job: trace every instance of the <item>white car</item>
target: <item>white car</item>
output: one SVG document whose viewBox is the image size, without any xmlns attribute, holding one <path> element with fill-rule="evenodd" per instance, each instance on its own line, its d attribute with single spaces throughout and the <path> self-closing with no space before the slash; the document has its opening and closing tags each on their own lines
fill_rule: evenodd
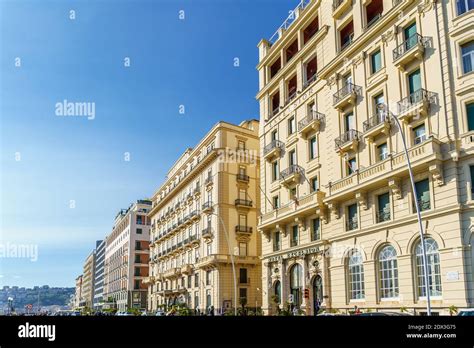
<svg viewBox="0 0 474 348">
<path fill-rule="evenodd" d="M 157 310 L 155 314 L 155 316 L 165 316 L 165 312 L 160 310 Z"/>
</svg>

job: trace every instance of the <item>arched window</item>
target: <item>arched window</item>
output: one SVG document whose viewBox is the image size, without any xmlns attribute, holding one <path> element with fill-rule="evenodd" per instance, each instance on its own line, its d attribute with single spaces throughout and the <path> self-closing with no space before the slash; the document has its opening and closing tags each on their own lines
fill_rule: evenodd
<svg viewBox="0 0 474 348">
<path fill-rule="evenodd" d="M 440 262 L 438 245 L 434 239 L 430 238 L 426 238 L 425 243 L 427 259 L 428 277 L 428 285 L 431 296 L 442 296 L 441 277 Z M 425 282 L 424 273 L 421 241 L 419 241 L 415 248 L 416 262 L 416 271 L 418 291 L 418 295 L 422 297 L 426 296 Z"/>
<path fill-rule="evenodd" d="M 296 264 L 291 268 L 290 275 L 290 292 L 293 296 L 293 304 L 297 306 L 298 308 L 301 304 L 301 292 L 303 284 L 302 270 L 302 266 L 300 264 Z"/>
<path fill-rule="evenodd" d="M 277 280 L 274 285 L 274 295 L 277 296 L 278 301 L 277 302 L 277 303 L 281 303 L 281 284 L 279 280 Z"/>
<path fill-rule="evenodd" d="M 383 247 L 379 254 L 379 261 L 380 283 L 380 298 L 391 298 L 398 297 L 399 293 L 398 277 L 397 256 L 395 249 L 390 245 L 386 245 L 388 246 Z"/>
<path fill-rule="evenodd" d="M 354 250 L 349 257 L 348 264 L 349 286 L 349 291 L 350 299 L 361 299 L 365 298 L 364 283 L 364 270 L 362 260 L 362 254 L 358 251 Z"/>
<path fill-rule="evenodd" d="M 313 303 L 315 311 L 315 313 L 319 310 L 320 306 L 323 301 L 323 288 L 322 279 L 320 275 L 318 275 L 314 278 L 313 283 Z"/>
</svg>

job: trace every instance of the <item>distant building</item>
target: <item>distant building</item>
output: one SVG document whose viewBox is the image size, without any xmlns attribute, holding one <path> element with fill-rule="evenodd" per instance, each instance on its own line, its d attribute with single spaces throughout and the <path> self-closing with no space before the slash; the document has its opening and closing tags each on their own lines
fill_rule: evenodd
<svg viewBox="0 0 474 348">
<path fill-rule="evenodd" d="M 75 297 L 74 303 L 74 307 L 80 307 L 82 304 L 82 285 L 83 275 L 81 274 L 76 278 Z M 36 285 L 34 288 L 35 290 L 39 288 Z"/>
<path fill-rule="evenodd" d="M 85 260 L 83 271 L 82 288 L 82 295 L 84 302 L 84 307 L 92 308 L 94 293 L 94 284 L 95 266 L 95 262 L 96 250 L 94 249 Z"/>
<path fill-rule="evenodd" d="M 94 279 L 94 289 L 93 308 L 96 310 L 101 310 L 103 305 L 104 276 L 104 269 L 106 244 L 106 240 L 101 241 L 97 241 L 96 246 L 96 257 Z"/>
<path fill-rule="evenodd" d="M 145 200 L 139 200 L 127 209 L 123 209 L 117 214 L 112 231 L 106 240 L 105 252 L 104 275 L 104 286 L 103 297 L 108 300 L 112 298 L 113 304 L 107 302 L 107 307 L 115 307 L 119 311 L 125 311 L 131 308 L 145 309 L 147 302 L 147 287 L 142 282 L 144 278 L 148 276 L 149 248 L 149 238 L 150 221 L 147 214 L 151 208 L 151 201 Z"/>
</svg>

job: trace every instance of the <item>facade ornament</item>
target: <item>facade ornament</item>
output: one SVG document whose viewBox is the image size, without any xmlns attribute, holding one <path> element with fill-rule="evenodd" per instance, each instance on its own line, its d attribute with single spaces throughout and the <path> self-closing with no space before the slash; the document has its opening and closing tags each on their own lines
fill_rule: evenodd
<svg viewBox="0 0 474 348">
<path fill-rule="evenodd" d="M 341 218 L 340 217 L 339 211 L 339 207 L 337 203 L 329 203 L 328 206 L 328 208 L 331 214 L 331 216 L 333 216 L 337 219 Z"/>
<path fill-rule="evenodd" d="M 438 186 L 440 186 L 444 184 L 443 172 L 442 165 L 441 163 L 437 163 L 429 166 L 429 171 L 432 176 L 433 180 L 435 181 Z"/>
<path fill-rule="evenodd" d="M 432 9 L 433 9 L 434 0 L 423 0 L 421 4 L 417 6 L 418 13 L 421 15 L 423 15 Z"/>
<path fill-rule="evenodd" d="M 355 197 L 360 206 L 365 210 L 369 209 L 368 208 L 367 201 L 367 196 L 365 192 L 361 191 L 355 194 Z"/>
<path fill-rule="evenodd" d="M 395 199 L 401 199 L 402 197 L 401 191 L 400 180 L 395 178 L 389 179 L 388 186 L 392 192 L 393 195 Z"/>
<path fill-rule="evenodd" d="M 395 38 L 395 31 L 393 30 L 388 30 L 386 33 L 382 34 L 381 38 L 383 43 L 386 44 Z"/>
</svg>

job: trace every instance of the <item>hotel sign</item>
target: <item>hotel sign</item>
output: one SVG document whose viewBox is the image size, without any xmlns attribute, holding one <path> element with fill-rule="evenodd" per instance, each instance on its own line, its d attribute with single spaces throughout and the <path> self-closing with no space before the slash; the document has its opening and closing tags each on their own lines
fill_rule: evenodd
<svg viewBox="0 0 474 348">
<path fill-rule="evenodd" d="M 269 258 L 268 257 L 268 262 L 278 262 L 284 259 L 299 257 L 304 256 L 308 254 L 312 254 L 317 253 L 320 251 L 320 247 L 313 247 L 309 248 L 296 251 L 289 252 L 285 255 L 274 256 Z"/>
</svg>

